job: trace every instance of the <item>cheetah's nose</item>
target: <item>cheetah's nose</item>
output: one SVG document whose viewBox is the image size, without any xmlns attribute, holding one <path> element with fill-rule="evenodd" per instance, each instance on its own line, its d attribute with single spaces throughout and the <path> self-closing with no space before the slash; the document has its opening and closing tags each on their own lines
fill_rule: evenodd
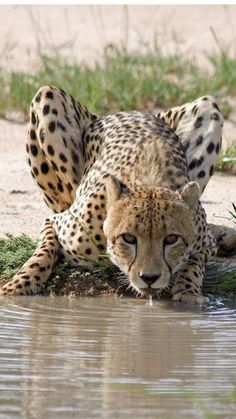
<svg viewBox="0 0 236 419">
<path fill-rule="evenodd" d="M 154 282 L 160 278 L 161 274 L 162 273 L 150 274 L 146 274 L 140 273 L 139 275 L 142 280 L 148 285 L 151 286 Z"/>
</svg>

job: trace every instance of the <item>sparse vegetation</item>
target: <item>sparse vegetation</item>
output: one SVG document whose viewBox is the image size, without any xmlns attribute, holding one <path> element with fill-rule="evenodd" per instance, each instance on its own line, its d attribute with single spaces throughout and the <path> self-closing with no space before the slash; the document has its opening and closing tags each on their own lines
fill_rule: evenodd
<svg viewBox="0 0 236 419">
<path fill-rule="evenodd" d="M 9 234 L 6 239 L 0 238 L 0 281 L 3 280 L 3 281 L 9 278 L 15 274 L 20 267 L 21 267 L 34 251 L 36 248 L 37 243 L 27 236 L 23 234 L 22 236 L 15 237 Z"/>
<path fill-rule="evenodd" d="M 229 115 L 231 107 L 227 100 L 227 95 L 236 95 L 236 61 L 230 58 L 225 50 L 218 56 L 208 57 L 212 67 L 211 74 L 199 67 L 196 61 L 177 53 L 165 56 L 159 48 L 145 48 L 140 51 L 127 53 L 126 49 L 110 46 L 104 50 L 103 58 L 92 67 L 84 63 L 79 65 L 72 61 L 58 57 L 41 56 L 41 65 L 39 70 L 31 74 L 27 74 L 20 72 L 13 72 L 6 74 L 1 70 L 0 75 L 0 83 L 1 91 L 5 93 L 0 96 L 0 108 L 1 116 L 4 116 L 7 109 L 20 109 L 27 115 L 29 103 L 39 87 L 44 84 L 61 86 L 71 94 L 87 105 L 90 110 L 94 112 L 103 113 L 134 109 L 147 110 L 154 110 L 158 108 L 165 108 L 192 100 L 201 95 L 212 94 L 216 96 L 220 103 L 225 117 Z"/>
<path fill-rule="evenodd" d="M 36 72 L 27 74 L 22 72 L 11 72 L 7 74 L 0 69 L 0 88 L 3 93 L 0 99 L 0 117 L 6 117 L 9 111 L 21 111 L 23 120 L 28 119 L 28 109 L 32 98 L 40 87 L 45 84 L 60 86 L 87 106 L 91 111 L 101 114 L 123 110 L 148 110 L 153 112 L 193 100 L 200 95 L 212 94 L 217 98 L 225 118 L 228 118 L 232 109 L 232 97 L 236 97 L 236 60 L 231 58 L 227 51 L 222 49 L 219 55 L 210 56 L 209 60 L 211 67 L 211 72 L 204 70 L 198 66 L 197 61 L 176 53 L 166 56 L 157 46 L 152 48 L 148 47 L 143 48 L 139 51 L 128 52 L 123 46 L 119 48 L 111 45 L 104 49 L 102 58 L 91 68 L 86 63 L 79 64 L 61 57 L 57 54 L 51 56 L 41 55 L 41 64 Z M 236 145 L 234 144 L 222 154 L 217 169 L 221 171 L 236 172 Z"/>
<path fill-rule="evenodd" d="M 228 173 L 235 174 L 236 174 L 236 142 L 234 143 L 224 151 L 223 150 L 221 154 L 217 165 L 217 170 Z"/>
<path fill-rule="evenodd" d="M 221 281 L 213 286 L 209 292 L 211 292 L 215 294 L 226 295 L 231 295 L 229 294 L 235 295 L 236 291 L 236 271 L 231 271 L 233 272 L 225 272 L 225 274 L 223 276 Z"/>
<path fill-rule="evenodd" d="M 230 213 L 235 224 L 236 224 L 236 206 L 233 202 L 232 205 L 233 209 L 228 212 Z"/>
</svg>

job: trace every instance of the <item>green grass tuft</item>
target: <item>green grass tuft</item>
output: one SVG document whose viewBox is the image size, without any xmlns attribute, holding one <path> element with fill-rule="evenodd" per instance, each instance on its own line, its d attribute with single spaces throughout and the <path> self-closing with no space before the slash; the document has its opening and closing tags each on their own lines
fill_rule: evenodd
<svg viewBox="0 0 236 419">
<path fill-rule="evenodd" d="M 236 206 L 233 202 L 232 205 L 233 209 L 231 210 L 229 210 L 229 212 L 232 217 L 232 219 L 236 225 Z"/>
<path fill-rule="evenodd" d="M 157 111 L 191 101 L 202 95 L 211 94 L 216 98 L 226 119 L 232 110 L 232 97 L 236 96 L 236 60 L 231 58 L 227 50 L 220 48 L 221 54 L 208 57 L 212 71 L 206 71 L 199 67 L 196 60 L 187 57 L 177 52 L 172 54 L 166 55 L 157 47 L 150 48 L 146 46 L 138 51 L 128 53 L 125 49 L 112 46 L 105 48 L 99 61 L 92 67 L 84 63 L 78 64 L 74 61 L 57 56 L 41 56 L 41 64 L 36 72 L 29 74 L 18 72 L 7 73 L 0 69 L 0 86 L 2 93 L 0 100 L 0 116 L 4 117 L 7 111 L 16 110 L 22 111 L 27 120 L 29 104 L 39 88 L 43 85 L 53 85 L 61 87 L 88 107 L 90 111 L 100 114 L 105 114 L 125 110 Z M 236 143 L 223 152 L 216 170 L 236 173 Z"/>
<path fill-rule="evenodd" d="M 6 75 L 1 69 L 0 74 L 0 86 L 2 93 L 0 100 L 0 113 L 3 117 L 7 110 L 21 110 L 27 115 L 30 102 L 39 87 L 45 84 L 59 86 L 77 98 L 93 112 L 104 114 L 124 110 L 154 110 L 158 108 L 166 108 L 193 100 L 202 95 L 211 94 L 217 97 L 223 110 L 224 116 L 227 117 L 231 109 L 227 99 L 227 95 L 236 95 L 236 61 L 230 58 L 227 52 L 222 52 L 220 56 L 209 57 L 212 68 L 211 74 L 201 69 L 196 61 L 178 53 L 164 55 L 159 48 L 144 48 L 140 51 L 134 51 L 127 54 L 126 49 L 110 46 L 104 49 L 103 57 L 91 68 L 84 63 L 78 64 L 67 59 L 56 57 L 41 56 L 41 64 L 39 70 L 30 75 L 20 72 L 12 72 Z"/>
<path fill-rule="evenodd" d="M 32 254 L 36 248 L 36 242 L 31 239 L 31 238 L 24 234 L 18 237 L 13 237 L 15 236 L 9 234 L 6 239 L 0 238 L 0 280 L 3 280 L 12 277 L 21 267 Z"/>
<path fill-rule="evenodd" d="M 229 295 L 231 294 L 235 295 L 236 293 L 236 271 L 232 271 L 234 272 L 226 272 L 223 276 L 222 281 L 215 285 L 216 286 L 212 285 L 214 286 L 208 291 L 215 294 L 225 295 Z"/>
<path fill-rule="evenodd" d="M 231 173 L 236 174 L 236 142 L 234 143 L 224 151 L 222 151 L 217 165 L 217 170 L 219 171 Z"/>
</svg>

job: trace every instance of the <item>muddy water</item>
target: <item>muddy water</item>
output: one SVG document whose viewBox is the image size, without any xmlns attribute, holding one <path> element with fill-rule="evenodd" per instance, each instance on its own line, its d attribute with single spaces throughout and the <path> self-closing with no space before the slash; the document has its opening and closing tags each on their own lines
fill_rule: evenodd
<svg viewBox="0 0 236 419">
<path fill-rule="evenodd" d="M 206 418 L 210 417 L 229 418 L 236 417 L 236 299 L 216 300 L 207 308 L 192 308 L 164 301 L 154 302 L 154 306 L 149 306 L 144 300 L 118 299 L 111 297 L 84 299 L 77 299 L 41 297 L 0 299 L 0 417 L 5 419 L 12 418 L 168 418 Z"/>
</svg>

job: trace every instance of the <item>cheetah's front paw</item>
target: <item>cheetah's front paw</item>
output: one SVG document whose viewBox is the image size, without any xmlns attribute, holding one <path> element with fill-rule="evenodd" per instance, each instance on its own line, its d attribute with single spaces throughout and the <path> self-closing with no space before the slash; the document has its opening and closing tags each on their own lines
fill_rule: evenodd
<svg viewBox="0 0 236 419">
<path fill-rule="evenodd" d="M 0 296 L 10 296 L 23 295 L 25 294 L 23 286 L 24 284 L 24 279 L 22 280 L 17 277 L 17 274 L 12 280 L 3 285 L 0 289 Z"/>
<path fill-rule="evenodd" d="M 205 304 L 209 303 L 209 298 L 205 296 L 199 294 L 193 295 L 195 294 L 185 293 L 180 292 L 173 295 L 172 298 L 173 301 L 177 301 L 192 304 Z"/>
<path fill-rule="evenodd" d="M 5 285 L 1 288 L 0 289 L 0 296 L 6 296 L 15 295 L 20 294 L 18 293 L 16 288 L 10 287 L 10 288 Z"/>
</svg>

